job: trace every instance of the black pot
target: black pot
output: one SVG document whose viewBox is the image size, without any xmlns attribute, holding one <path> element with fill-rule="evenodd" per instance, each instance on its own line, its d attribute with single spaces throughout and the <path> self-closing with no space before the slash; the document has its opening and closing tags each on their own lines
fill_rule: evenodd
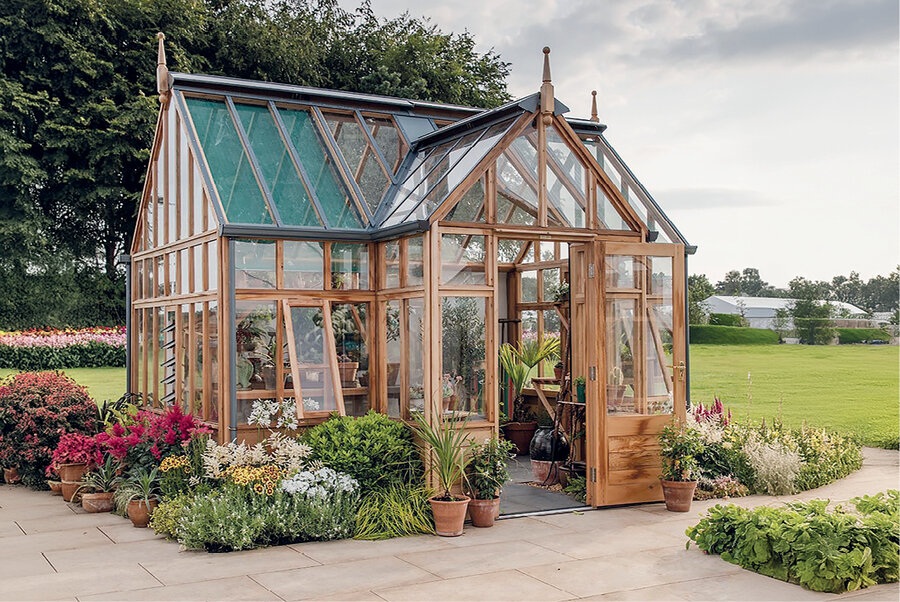
<svg viewBox="0 0 900 602">
<path fill-rule="evenodd" d="M 550 427 L 538 427 L 530 443 L 529 450 L 531 460 L 546 461 L 562 461 L 568 458 L 570 449 L 569 443 L 564 433 L 560 432 L 554 434 L 554 430 L 552 426 Z"/>
</svg>

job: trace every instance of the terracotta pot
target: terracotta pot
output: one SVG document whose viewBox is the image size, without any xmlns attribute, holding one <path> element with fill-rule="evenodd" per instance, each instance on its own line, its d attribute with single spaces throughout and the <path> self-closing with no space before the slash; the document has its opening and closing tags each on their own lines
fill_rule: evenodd
<svg viewBox="0 0 900 602">
<path fill-rule="evenodd" d="M 61 481 L 61 491 L 64 502 L 71 502 L 76 491 L 83 484 L 79 481 Z"/>
<path fill-rule="evenodd" d="M 564 489 L 568 486 L 569 477 L 570 477 L 571 468 L 564 466 L 558 466 L 556 471 L 559 485 Z"/>
<path fill-rule="evenodd" d="M 437 535 L 447 537 L 453 537 L 461 535 L 463 531 L 466 513 L 470 498 L 466 496 L 459 496 L 462 498 L 451 501 L 444 501 L 434 498 L 430 498 L 429 501 L 432 507 L 435 523 L 435 531 Z"/>
<path fill-rule="evenodd" d="M 50 488 L 51 495 L 58 496 L 62 496 L 61 486 L 63 484 L 59 481 L 52 481 L 48 480 L 47 483 Z"/>
<path fill-rule="evenodd" d="M 111 492 L 103 493 L 86 493 L 82 495 L 82 506 L 86 512 L 92 513 L 111 512 L 115 507 L 115 503 L 113 498 L 114 494 Z"/>
<path fill-rule="evenodd" d="M 622 406 L 626 389 L 626 385 L 616 385 L 606 384 L 607 404 L 610 409 L 617 409 Z"/>
<path fill-rule="evenodd" d="M 554 375 L 556 380 L 559 381 L 562 379 L 563 375 L 563 368 L 561 367 L 554 367 Z"/>
<path fill-rule="evenodd" d="M 499 513 L 500 497 L 490 499 L 473 499 L 469 501 L 468 510 L 472 525 L 480 528 L 493 526 L 495 517 Z"/>
<path fill-rule="evenodd" d="M 532 475 L 535 482 L 543 485 L 550 486 L 559 483 L 559 462 L 531 460 Z"/>
<path fill-rule="evenodd" d="M 356 379 L 359 363 L 357 362 L 338 362 L 338 369 L 341 381 L 343 385 L 356 384 Z"/>
<path fill-rule="evenodd" d="M 18 472 L 17 467 L 13 467 L 9 468 L 3 468 L 4 481 L 8 484 L 12 484 L 20 482 L 21 478 Z"/>
<path fill-rule="evenodd" d="M 80 481 L 83 476 L 87 471 L 87 463 L 68 463 L 66 464 L 61 464 L 57 466 L 57 472 L 60 476 L 60 480 L 64 482 L 68 481 L 71 482 Z"/>
<path fill-rule="evenodd" d="M 514 444 L 518 455 L 523 455 L 529 453 L 529 446 L 537 426 L 537 422 L 509 422 L 503 427 L 506 438 Z"/>
<path fill-rule="evenodd" d="M 697 481 L 669 481 L 661 479 L 660 480 L 663 491 L 667 510 L 674 512 L 690 512 L 692 499 L 697 485 Z"/>
<path fill-rule="evenodd" d="M 143 500 L 133 500 L 128 503 L 127 510 L 128 515 L 132 522 L 134 527 L 139 528 L 145 528 L 148 526 L 151 514 L 158 504 L 157 500 L 153 499 L 149 501 L 149 509 Z"/>
</svg>

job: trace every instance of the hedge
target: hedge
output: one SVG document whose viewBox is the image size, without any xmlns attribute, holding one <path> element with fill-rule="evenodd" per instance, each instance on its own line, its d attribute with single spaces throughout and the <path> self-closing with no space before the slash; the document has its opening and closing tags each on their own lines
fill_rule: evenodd
<svg viewBox="0 0 900 602">
<path fill-rule="evenodd" d="M 711 313 L 709 316 L 709 325 L 721 326 L 744 327 L 745 325 L 741 315 L 720 313 Z"/>
<path fill-rule="evenodd" d="M 865 328 L 856 329 L 850 328 L 836 328 L 840 344 L 852 344 L 875 340 L 890 341 L 891 337 L 890 333 L 883 329 Z"/>
<path fill-rule="evenodd" d="M 67 368 L 121 367 L 126 365 L 126 351 L 124 347 L 95 342 L 62 347 L 40 346 L 23 347 L 0 344 L 0 368 L 10 368 L 22 370 L 53 370 Z"/>
<path fill-rule="evenodd" d="M 690 342 L 694 344 L 713 344 L 756 345 L 779 344 L 779 335 L 772 330 L 729 326 L 707 325 L 690 325 Z"/>
</svg>

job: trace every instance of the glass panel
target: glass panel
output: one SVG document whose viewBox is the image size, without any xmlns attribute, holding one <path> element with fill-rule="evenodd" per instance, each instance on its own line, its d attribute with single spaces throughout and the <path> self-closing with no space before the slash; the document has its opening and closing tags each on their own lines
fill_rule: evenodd
<svg viewBox="0 0 900 602">
<path fill-rule="evenodd" d="M 405 142 L 393 122 L 390 118 L 370 117 L 365 117 L 365 122 L 387 162 L 387 168 L 395 174 L 407 151 Z"/>
<path fill-rule="evenodd" d="M 540 248 L 540 262 L 548 262 L 556 260 L 556 254 L 555 249 L 556 243 L 547 241 L 543 241 L 541 242 L 536 242 L 535 246 Z"/>
<path fill-rule="evenodd" d="M 235 289 L 248 289 L 275 288 L 276 284 L 275 268 L 276 248 L 275 241 L 269 240 L 234 240 L 234 244 L 235 272 Z"/>
<path fill-rule="evenodd" d="M 155 269 L 157 286 L 156 287 L 156 297 L 160 297 L 165 296 L 166 292 L 165 291 L 166 282 L 164 268 L 165 270 L 165 255 L 162 255 L 155 258 Z"/>
<path fill-rule="evenodd" d="M 338 370 L 343 389 L 345 408 L 347 415 L 360 416 L 369 410 L 369 358 L 366 340 L 367 335 L 366 324 L 368 303 L 358 304 L 332 304 L 332 324 L 336 347 Z"/>
<path fill-rule="evenodd" d="M 596 201 L 598 228 L 610 230 L 622 230 L 627 231 L 631 230 L 600 186 L 596 186 Z"/>
<path fill-rule="evenodd" d="M 368 146 L 368 150 L 364 158 L 364 162 L 359 172 L 355 174 L 360 190 L 372 214 L 376 211 L 390 183 L 390 179 L 385 173 L 377 156 L 373 148 Z"/>
<path fill-rule="evenodd" d="M 134 279 L 133 286 L 134 293 L 133 294 L 135 299 L 139 299 L 143 298 L 144 290 L 143 291 L 144 273 L 144 264 L 143 260 L 137 260 L 135 263 Z"/>
<path fill-rule="evenodd" d="M 542 269 L 542 301 L 548 302 L 552 302 L 556 301 L 556 294 L 557 296 L 560 282 L 560 268 Z"/>
<path fill-rule="evenodd" d="M 144 340 L 144 318 L 145 310 L 139 309 L 134 312 L 134 322 L 133 326 L 136 330 L 137 335 L 136 339 L 137 345 L 135 360 L 136 378 L 131 388 L 131 392 L 139 395 L 142 403 L 145 392 L 143 388 L 144 382 L 143 378 L 144 374 L 143 368 L 144 366 L 144 354 L 148 352 Z"/>
<path fill-rule="evenodd" d="M 353 115 L 344 115 L 324 113 L 325 120 L 335 139 L 340 150 L 370 209 L 374 213 L 389 183 L 389 178 L 385 173 L 374 149 L 368 142 L 368 138 Z"/>
<path fill-rule="evenodd" d="M 646 388 L 648 400 L 644 413 L 651 414 L 673 414 L 673 384 L 669 366 L 673 365 L 673 308 L 670 297 L 662 303 L 652 303 L 648 305 L 648 313 L 645 331 L 646 345 Z"/>
<path fill-rule="evenodd" d="M 537 310 L 523 310 L 521 313 L 521 337 L 523 341 L 534 341 L 538 339 L 538 327 L 537 318 L 538 314 Z"/>
<path fill-rule="evenodd" d="M 385 268 L 385 288 L 397 288 L 401 286 L 400 281 L 400 244 L 399 240 L 384 242 Z"/>
<path fill-rule="evenodd" d="M 440 164 L 452 147 L 458 142 L 454 140 L 441 144 L 436 147 L 419 152 L 416 160 L 409 170 L 407 178 L 398 188 L 394 197 L 393 208 L 383 225 L 389 225 L 400 223 L 417 203 L 436 181 L 431 175 L 436 166 Z"/>
<path fill-rule="evenodd" d="M 164 195 L 164 166 L 165 138 L 163 138 L 159 152 L 159 156 L 156 165 L 156 190 L 157 198 L 154 212 L 156 221 L 156 246 L 161 246 L 165 244 L 165 229 L 166 211 Z"/>
<path fill-rule="evenodd" d="M 154 196 L 151 196 L 148 202 L 144 230 L 144 249 L 149 250 L 155 246 L 154 236 L 155 226 L 155 208 L 156 204 Z M 150 170 L 156 170 L 157 168 L 156 163 L 154 163 Z M 150 194 L 155 195 L 155 188 L 151 188 Z M 155 175 L 151 173 L 151 179 Z M 155 183 L 152 185 L 155 187 Z"/>
<path fill-rule="evenodd" d="M 408 267 L 407 282 L 407 286 L 419 286 L 423 284 L 423 273 L 424 266 L 423 259 L 423 236 L 415 236 L 407 239 L 407 261 Z"/>
<path fill-rule="evenodd" d="M 200 292 L 204 290 L 203 275 L 203 258 L 204 248 L 202 244 L 191 247 L 191 258 L 193 269 L 192 290 L 195 292 Z"/>
<path fill-rule="evenodd" d="M 194 396 L 192 400 L 195 415 L 203 418 L 202 398 L 203 388 L 203 343 L 204 339 L 203 332 L 203 303 L 194 304 L 192 325 L 194 346 L 190 351 L 191 358 L 190 359 L 193 369 L 193 376 Z"/>
<path fill-rule="evenodd" d="M 501 263 L 514 263 L 522 249 L 523 245 L 530 245 L 529 241 L 505 239 L 498 239 L 498 261 Z"/>
<path fill-rule="evenodd" d="M 555 338 L 559 339 L 561 335 L 561 322 L 558 314 L 554 308 L 550 310 L 543 310 L 543 335 L 544 339 L 549 338 Z"/>
<path fill-rule="evenodd" d="M 167 267 L 166 294 L 169 295 L 173 295 L 177 293 L 176 286 L 177 288 L 177 256 L 175 252 L 166 254 L 167 262 Z"/>
<path fill-rule="evenodd" d="M 192 157 L 190 168 L 193 174 L 193 220 L 193 234 L 198 234 L 208 229 L 204 224 L 204 219 L 211 222 L 211 218 L 205 215 L 205 210 L 207 206 L 204 200 L 204 196 L 202 186 L 202 177 L 199 170 L 197 161 Z"/>
<path fill-rule="evenodd" d="M 648 266 L 648 271 L 650 279 L 649 283 L 648 295 L 661 296 L 668 300 L 672 298 L 673 275 L 672 271 L 673 265 L 673 261 L 671 257 L 648 257 L 646 259 Z"/>
<path fill-rule="evenodd" d="M 537 302 L 537 271 L 533 270 L 521 272 L 522 302 L 528 303 L 531 302 Z"/>
<path fill-rule="evenodd" d="M 267 209 L 264 198 L 256 180 L 234 124 L 224 102 L 187 97 L 186 102 L 190 110 L 196 131 L 218 193 L 224 207 L 226 217 L 230 222 L 239 223 L 272 224 L 273 220 Z"/>
<path fill-rule="evenodd" d="M 219 416 L 218 373 L 218 337 L 217 304 L 215 301 L 208 304 L 209 309 L 207 338 L 209 342 L 209 368 L 211 387 L 209 405 L 209 414 L 208 419 L 212 421 L 217 421 Z"/>
<path fill-rule="evenodd" d="M 519 168 L 523 163 L 513 151 L 507 151 L 498 158 L 496 166 L 497 180 L 497 223 L 524 225 L 533 225 L 537 223 L 538 209 L 537 179 L 536 174 L 523 173 Z"/>
<path fill-rule="evenodd" d="M 324 288 L 324 254 L 323 243 L 308 241 L 287 241 L 283 241 L 284 287 L 290 289 L 316 289 L 320 290 Z"/>
<path fill-rule="evenodd" d="M 441 257 L 442 261 L 441 278 L 441 285 L 472 285 L 485 284 L 485 237 L 462 234 L 443 234 L 441 238 Z"/>
<path fill-rule="evenodd" d="M 160 359 L 161 363 L 160 370 L 162 403 L 166 406 L 173 406 L 176 402 L 175 394 L 176 376 L 176 351 L 175 344 L 177 335 L 175 325 L 176 311 L 172 308 L 166 308 L 164 315 L 164 325 L 160 329 L 161 344 L 160 351 Z"/>
<path fill-rule="evenodd" d="M 485 176 L 474 183 L 451 210 L 444 219 L 449 222 L 470 222 L 483 223 L 485 220 Z"/>
<path fill-rule="evenodd" d="M 410 414 L 424 412 L 425 397 L 424 392 L 424 360 L 425 356 L 424 343 L 424 332 L 425 324 L 424 299 L 411 299 L 406 302 L 408 309 L 407 329 L 408 338 L 405 342 L 409 348 L 407 372 L 408 376 L 408 401 Z"/>
<path fill-rule="evenodd" d="M 268 188 L 281 219 L 286 225 L 309 226 L 321 226 L 322 223 L 317 216 L 314 207 L 302 182 L 273 116 L 267 107 L 258 105 L 236 104 L 235 108 L 246 133 L 251 148 L 257 160 L 262 177 Z"/>
<path fill-rule="evenodd" d="M 331 278 L 332 288 L 337 290 L 360 289 L 368 289 L 368 245 L 356 243 L 331 243 Z"/>
<path fill-rule="evenodd" d="M 636 299 L 609 299 L 606 305 L 607 317 L 607 364 L 608 368 L 607 381 L 607 413 L 635 413 L 635 375 L 633 351 L 635 344 L 635 325 Z"/>
<path fill-rule="evenodd" d="M 179 118 L 178 135 L 179 135 L 177 172 L 174 177 L 177 177 L 178 203 L 180 218 L 179 238 L 187 238 L 192 234 L 191 229 L 190 214 L 192 207 L 189 190 L 190 179 L 189 174 L 190 164 L 189 162 L 187 137 Z"/>
<path fill-rule="evenodd" d="M 547 162 L 546 173 L 548 193 L 548 198 L 551 206 L 556 208 L 563 220 L 564 224 L 573 227 L 585 227 L 586 187 L 585 169 L 575 154 L 561 138 L 555 128 L 551 127 L 546 129 L 547 143 Z M 549 216 L 555 215 L 551 208 L 548 212 Z"/>
<path fill-rule="evenodd" d="M 297 360 L 303 399 L 303 408 L 305 412 L 329 412 L 338 410 L 333 386 L 331 361 L 328 355 L 324 333 L 324 321 L 321 307 L 290 307 L 293 331 L 285 336 L 293 336 L 298 356 Z M 287 391 L 293 386 L 292 376 L 288 376 L 285 385 Z"/>
<path fill-rule="evenodd" d="M 216 240 L 214 240 L 207 243 L 207 289 L 211 291 L 217 290 L 218 279 L 219 275 L 218 270 L 218 244 Z"/>
<path fill-rule="evenodd" d="M 188 253 L 188 249 L 181 249 L 179 252 L 179 259 L 178 257 L 180 271 L 179 294 L 186 294 L 190 292 L 190 268 L 191 264 Z"/>
<path fill-rule="evenodd" d="M 235 377 L 238 390 L 276 390 L 275 363 L 276 302 L 239 301 L 235 301 L 236 338 L 236 364 Z"/>
<path fill-rule="evenodd" d="M 167 240 L 170 244 L 178 239 L 178 217 L 176 211 L 178 196 L 178 192 L 176 188 L 177 179 L 176 174 L 178 169 L 177 162 L 177 135 L 175 121 L 176 111 L 167 111 L 168 128 L 167 132 L 166 151 L 168 178 L 162 181 L 167 184 L 166 195 L 167 193 L 167 210 L 168 214 L 167 229 Z"/>
<path fill-rule="evenodd" d="M 638 259 L 632 256 L 614 255 L 607 255 L 605 259 L 606 261 L 606 288 L 610 289 L 615 288 L 620 288 L 629 289 L 640 288 L 639 284 L 638 275 L 640 272 L 640 264 Z"/>
<path fill-rule="evenodd" d="M 181 332 L 179 333 L 180 341 L 180 357 L 178 358 L 180 377 L 180 405 L 186 414 L 191 413 L 190 408 L 190 373 L 191 357 L 190 334 L 192 328 L 191 319 L 193 313 L 191 304 L 184 304 L 180 306 L 181 314 Z"/>
<path fill-rule="evenodd" d="M 467 417 L 471 419 L 484 419 L 484 394 L 486 353 L 485 336 L 485 298 L 467 297 L 442 297 L 441 302 L 442 340 L 442 410 L 445 416 L 460 417 Z"/>
<path fill-rule="evenodd" d="M 404 345 L 401 337 L 402 301 L 395 300 L 384 303 L 385 317 L 385 323 L 387 375 L 387 412 L 390 417 L 401 418 L 401 404 L 402 400 L 401 389 L 402 380 L 400 374 L 400 370 Z"/>
</svg>

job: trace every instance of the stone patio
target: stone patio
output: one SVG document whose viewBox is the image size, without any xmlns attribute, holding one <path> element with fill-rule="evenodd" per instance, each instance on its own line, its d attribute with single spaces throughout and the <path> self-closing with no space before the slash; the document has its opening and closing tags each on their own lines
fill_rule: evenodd
<svg viewBox="0 0 900 602">
<path fill-rule="evenodd" d="M 667 513 L 661 504 L 503 520 L 490 529 L 467 528 L 464 536 L 452 539 L 424 536 L 378 542 L 348 541 L 302 544 L 227 554 L 179 551 L 179 546 L 112 514 L 87 515 L 50 494 L 7 485 L 0 486 L 0 599 L 7 600 L 431 600 L 803 600 L 847 598 L 897 601 L 900 591 L 895 583 L 841 596 L 818 593 L 752 573 L 684 545 L 684 528 L 696 523 L 698 514 L 716 502 L 697 503 L 690 515 Z M 898 452 L 866 448 L 864 469 L 834 484 L 795 496 L 799 499 L 830 498 L 836 502 L 898 486 Z M 775 505 L 789 498 L 754 496 L 733 501 L 746 506 Z"/>
</svg>

